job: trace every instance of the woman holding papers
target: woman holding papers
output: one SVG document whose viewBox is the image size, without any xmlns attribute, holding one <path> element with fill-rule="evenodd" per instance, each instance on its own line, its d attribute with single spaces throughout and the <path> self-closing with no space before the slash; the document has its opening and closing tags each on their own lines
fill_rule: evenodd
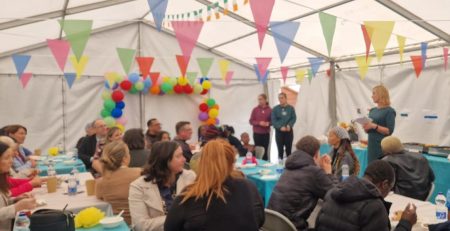
<svg viewBox="0 0 450 231">
<path fill-rule="evenodd" d="M 389 93 L 386 87 L 380 85 L 373 88 L 372 96 L 373 102 L 377 104 L 377 107 L 372 108 L 369 113 L 369 118 L 373 121 L 368 122 L 363 125 L 364 129 L 368 134 L 368 164 L 374 160 L 382 156 L 381 141 L 384 137 L 389 136 L 393 133 L 395 126 L 395 121 L 396 113 L 394 109 L 390 105 L 390 100 Z"/>
</svg>

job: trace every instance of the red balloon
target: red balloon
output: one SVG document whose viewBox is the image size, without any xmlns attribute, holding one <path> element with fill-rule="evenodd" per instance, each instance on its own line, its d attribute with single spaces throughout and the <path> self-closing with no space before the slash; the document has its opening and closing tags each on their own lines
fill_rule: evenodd
<svg viewBox="0 0 450 231">
<path fill-rule="evenodd" d="M 208 110 L 208 105 L 205 103 L 203 103 L 199 105 L 199 107 L 200 111 L 205 112 L 209 111 Z"/>
<path fill-rule="evenodd" d="M 174 86 L 174 92 L 178 94 L 184 93 L 183 92 L 183 87 L 182 86 L 177 84 L 177 85 Z"/>
<path fill-rule="evenodd" d="M 128 80 L 123 80 L 120 84 L 120 86 L 123 90 L 128 91 L 132 88 L 132 83 Z"/>
<path fill-rule="evenodd" d="M 183 85 L 183 89 L 186 94 L 190 94 L 193 93 L 193 88 L 188 84 L 184 86 Z"/>
<path fill-rule="evenodd" d="M 122 101 L 124 99 L 124 95 L 122 91 L 118 90 L 114 90 L 116 91 L 113 91 L 112 96 L 111 94 L 112 99 L 116 102 Z"/>
<path fill-rule="evenodd" d="M 201 93 L 201 95 L 206 95 L 208 92 L 207 88 L 206 90 L 205 88 Z"/>
</svg>

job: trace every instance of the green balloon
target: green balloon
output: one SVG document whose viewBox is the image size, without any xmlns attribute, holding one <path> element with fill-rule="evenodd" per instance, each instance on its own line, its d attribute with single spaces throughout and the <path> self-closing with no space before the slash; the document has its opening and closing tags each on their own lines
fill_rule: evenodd
<svg viewBox="0 0 450 231">
<path fill-rule="evenodd" d="M 214 106 L 216 103 L 214 99 L 208 99 L 207 101 L 207 105 L 210 107 Z"/>
<path fill-rule="evenodd" d="M 103 118 L 110 116 L 111 116 L 111 111 L 107 110 L 108 109 L 103 109 L 101 112 L 102 119 Z"/>
<path fill-rule="evenodd" d="M 115 103 L 112 99 L 108 99 L 104 101 L 104 108 L 110 111 L 115 108 L 116 104 Z"/>
<path fill-rule="evenodd" d="M 178 83 L 177 80 L 178 79 L 172 78 L 169 79 L 169 84 L 173 86 L 174 86 Z"/>
<path fill-rule="evenodd" d="M 109 127 L 111 127 L 115 126 L 116 122 L 114 118 L 109 116 L 109 117 L 104 118 L 104 120 L 105 124 Z"/>
<path fill-rule="evenodd" d="M 171 84 L 170 86 L 170 83 L 166 82 L 161 84 L 161 89 L 164 93 L 168 93 L 173 88 Z"/>
<path fill-rule="evenodd" d="M 138 93 L 138 90 L 137 90 L 135 85 L 133 85 L 131 89 L 130 88 L 129 93 L 134 94 Z"/>
<path fill-rule="evenodd" d="M 136 84 L 134 85 L 137 91 L 142 91 L 144 88 L 144 83 L 142 82 L 136 82 L 138 83 L 134 83 Z"/>
</svg>

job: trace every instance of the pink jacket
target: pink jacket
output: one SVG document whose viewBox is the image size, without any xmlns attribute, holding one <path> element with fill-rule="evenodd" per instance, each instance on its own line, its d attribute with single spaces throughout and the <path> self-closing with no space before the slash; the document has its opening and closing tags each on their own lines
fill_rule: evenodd
<svg viewBox="0 0 450 231">
<path fill-rule="evenodd" d="M 30 179 L 17 179 L 9 177 L 8 177 L 7 181 L 8 181 L 10 188 L 11 197 L 15 197 L 19 196 L 24 193 L 29 192 L 33 190 L 33 186 L 29 183 L 30 181 Z"/>
</svg>

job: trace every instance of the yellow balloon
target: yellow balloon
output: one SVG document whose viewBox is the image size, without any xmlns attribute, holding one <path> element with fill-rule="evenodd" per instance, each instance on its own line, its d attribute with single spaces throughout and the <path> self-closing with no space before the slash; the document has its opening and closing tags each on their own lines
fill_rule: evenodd
<svg viewBox="0 0 450 231">
<path fill-rule="evenodd" d="M 210 89 L 212 85 L 210 81 L 206 80 L 204 82 L 203 80 L 202 86 L 204 89 L 209 90 Z"/>
<path fill-rule="evenodd" d="M 182 86 L 186 85 L 188 82 L 187 78 L 185 77 L 179 77 L 178 80 L 178 84 Z"/>
<path fill-rule="evenodd" d="M 210 118 L 216 118 L 217 117 L 219 113 L 217 109 L 210 109 L 208 114 Z"/>
<path fill-rule="evenodd" d="M 121 124 L 117 123 L 116 125 L 117 129 L 118 127 L 119 129 L 122 133 L 125 131 L 125 127 Z"/>
</svg>

